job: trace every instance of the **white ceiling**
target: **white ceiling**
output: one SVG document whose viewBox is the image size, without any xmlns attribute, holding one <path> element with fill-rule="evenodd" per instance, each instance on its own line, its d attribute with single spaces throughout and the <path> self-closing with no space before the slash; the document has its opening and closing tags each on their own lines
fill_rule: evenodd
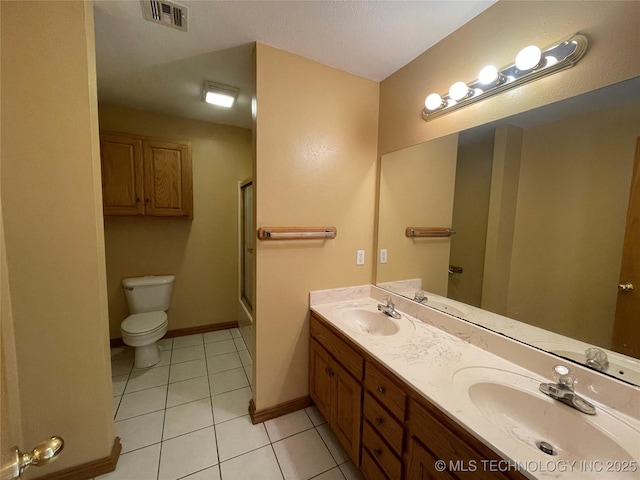
<svg viewBox="0 0 640 480">
<path fill-rule="evenodd" d="M 496 0 L 460 1 L 339 1 L 321 0 L 299 1 L 176 1 L 188 9 L 188 33 L 143 20 L 141 3 L 136 0 L 97 0 L 95 4 L 95 19 L 98 89 L 99 100 L 194 119 L 251 128 L 252 64 L 253 42 L 260 42 L 375 81 L 381 81 L 493 4 Z M 230 110 L 208 105 L 201 102 L 201 87 L 204 79 L 238 87 L 240 92 L 236 106 Z"/>
</svg>

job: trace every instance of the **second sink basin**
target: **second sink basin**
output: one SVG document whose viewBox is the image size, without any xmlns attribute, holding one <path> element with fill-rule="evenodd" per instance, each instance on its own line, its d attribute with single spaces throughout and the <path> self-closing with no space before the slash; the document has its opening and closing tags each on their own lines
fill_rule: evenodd
<svg viewBox="0 0 640 480">
<path fill-rule="evenodd" d="M 473 367 L 460 370 L 454 375 L 453 382 L 467 408 L 476 412 L 476 428 L 482 429 L 480 418 L 488 421 L 509 437 L 528 447 L 532 458 L 573 461 L 605 460 L 631 463 L 640 460 L 640 446 L 637 441 L 640 433 L 623 419 L 619 418 L 599 407 L 595 416 L 586 415 L 544 395 L 538 389 L 540 381 L 523 375 L 496 369 Z M 543 447 L 552 448 L 552 454 L 540 447 L 544 441 Z M 618 471 L 618 478 L 631 478 Z"/>
</svg>

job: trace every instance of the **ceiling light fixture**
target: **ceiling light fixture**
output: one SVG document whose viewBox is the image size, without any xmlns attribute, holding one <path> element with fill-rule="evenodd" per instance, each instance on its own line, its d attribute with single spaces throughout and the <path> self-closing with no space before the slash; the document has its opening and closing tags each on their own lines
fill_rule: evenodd
<svg viewBox="0 0 640 480">
<path fill-rule="evenodd" d="M 202 100 L 207 103 L 224 107 L 229 108 L 233 105 L 239 92 L 238 88 L 205 80 L 203 84 L 202 93 Z"/>
<path fill-rule="evenodd" d="M 446 96 L 433 93 L 427 96 L 422 114 L 423 119 L 428 121 L 439 116 L 517 86 L 567 68 L 571 67 L 580 60 L 587 50 L 588 42 L 586 36 L 579 34 L 575 34 L 542 50 L 535 46 L 528 46 L 521 50 L 516 57 L 515 63 L 499 70 L 492 66 L 484 67 L 480 72 L 477 80 L 469 83 L 459 82 L 454 83 Z"/>
</svg>

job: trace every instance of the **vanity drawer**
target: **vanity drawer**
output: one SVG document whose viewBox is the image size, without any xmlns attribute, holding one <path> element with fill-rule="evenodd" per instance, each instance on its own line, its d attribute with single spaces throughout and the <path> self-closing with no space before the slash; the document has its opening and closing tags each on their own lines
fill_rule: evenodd
<svg viewBox="0 0 640 480">
<path fill-rule="evenodd" d="M 316 318 L 311 314 L 310 326 L 311 335 L 347 370 L 359 381 L 362 381 L 363 371 L 363 358 Z"/>
<path fill-rule="evenodd" d="M 425 402 L 421 403 L 411 400 L 409 408 L 409 419 L 408 424 L 411 437 L 418 438 L 430 451 L 434 458 L 445 461 L 447 465 L 462 461 L 464 465 L 477 465 L 477 471 L 465 474 L 461 477 L 477 480 L 526 479 L 523 475 L 516 471 L 504 472 L 484 470 L 482 460 L 502 460 L 498 455 L 433 406 Z M 411 438 L 410 443 L 415 441 Z"/>
<path fill-rule="evenodd" d="M 405 391 L 401 388 L 383 372 L 367 361 L 365 373 L 365 386 L 372 395 L 394 415 L 400 420 L 404 420 L 406 395 Z"/>
<path fill-rule="evenodd" d="M 372 457 L 366 449 L 363 449 L 362 456 L 361 466 L 361 470 L 367 480 L 388 480 L 387 476 L 384 474 L 380 468 L 375 462 Z"/>
<path fill-rule="evenodd" d="M 381 406 L 369 392 L 365 393 L 364 408 L 364 419 L 370 423 L 390 445 L 396 454 L 400 455 L 402 451 L 403 434 L 404 432 L 403 425 L 399 422 Z"/>
<path fill-rule="evenodd" d="M 389 478 L 394 479 L 400 479 L 401 475 L 402 465 L 401 461 L 393 452 L 383 440 L 368 423 L 365 423 L 363 429 L 363 446 L 366 449 Z"/>
</svg>

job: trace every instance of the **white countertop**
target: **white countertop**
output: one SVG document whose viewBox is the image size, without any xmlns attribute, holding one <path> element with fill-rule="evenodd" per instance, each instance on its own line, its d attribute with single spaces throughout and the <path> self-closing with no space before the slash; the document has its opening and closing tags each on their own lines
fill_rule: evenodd
<svg viewBox="0 0 640 480">
<path fill-rule="evenodd" d="M 493 471 L 504 469 L 518 470 L 529 478 L 614 479 L 639 478 L 640 465 L 631 463 L 640 460 L 640 389 L 571 365 L 578 379 L 576 392 L 594 404 L 598 415 L 591 417 L 576 410 L 568 410 L 566 431 L 588 436 L 594 424 L 621 437 L 616 439 L 628 453 L 612 450 L 589 456 L 592 451 L 597 452 L 594 438 L 583 438 L 584 448 L 574 448 L 569 452 L 560 450 L 557 456 L 548 456 L 535 447 L 535 440 L 529 431 L 514 431 L 498 421 L 489 421 L 472 402 L 467 392 L 470 384 L 488 374 L 492 382 L 531 393 L 552 403 L 556 401 L 536 391 L 539 383 L 552 381 L 550 373 L 554 364 L 563 363 L 558 358 L 454 317 L 367 284 L 359 287 L 311 292 L 311 309 L 322 317 L 462 426 L 508 461 L 502 464 L 482 463 L 473 467 Z M 346 327 L 339 321 L 341 310 L 357 308 L 373 308 L 390 294 L 403 318 L 395 322 L 401 327 L 399 333 L 391 336 L 368 335 Z M 554 438 L 540 438 L 549 442 L 554 444 Z M 623 422 L 615 422 L 612 413 Z"/>
</svg>

